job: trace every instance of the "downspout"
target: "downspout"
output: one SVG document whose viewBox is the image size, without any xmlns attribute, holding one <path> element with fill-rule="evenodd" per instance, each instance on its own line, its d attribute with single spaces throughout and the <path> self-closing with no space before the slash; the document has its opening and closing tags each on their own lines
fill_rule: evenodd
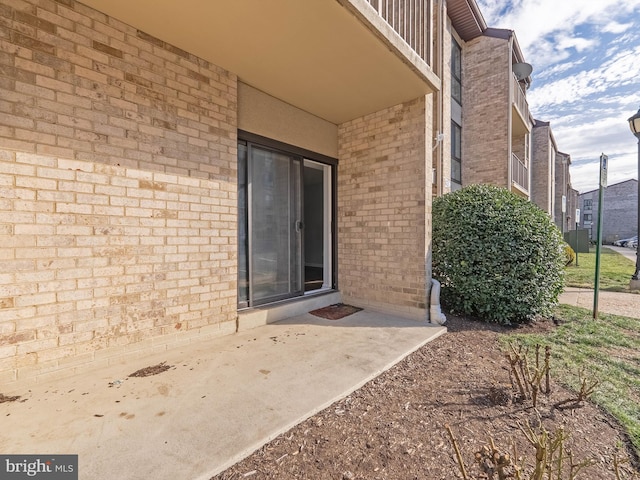
<svg viewBox="0 0 640 480">
<path fill-rule="evenodd" d="M 445 30 L 446 7 L 445 0 L 437 0 L 439 5 L 437 32 L 438 38 L 435 44 L 435 50 L 436 58 L 434 63 L 438 71 L 436 73 L 439 77 L 441 81 L 441 88 L 436 93 L 435 131 L 436 135 L 435 141 L 436 143 L 432 150 L 436 156 L 437 192 L 438 197 L 444 193 L 444 153 L 442 144 L 444 116 L 443 112 L 444 108 L 444 96 L 442 92 L 444 85 L 444 58 L 443 49 Z M 429 292 L 430 301 L 429 316 L 429 321 L 433 324 L 444 325 L 446 321 L 446 316 L 442 313 L 440 305 L 440 282 L 432 277 Z M 431 270 L 431 262 L 428 263 L 429 270 Z M 431 188 L 431 193 L 433 196 L 433 188 Z"/>
<path fill-rule="evenodd" d="M 440 303 L 440 292 L 441 286 L 439 281 L 435 279 L 432 279 L 431 291 L 430 314 L 430 322 L 436 324 L 440 325 L 444 325 L 447 321 L 446 316 L 442 313 Z"/>
</svg>

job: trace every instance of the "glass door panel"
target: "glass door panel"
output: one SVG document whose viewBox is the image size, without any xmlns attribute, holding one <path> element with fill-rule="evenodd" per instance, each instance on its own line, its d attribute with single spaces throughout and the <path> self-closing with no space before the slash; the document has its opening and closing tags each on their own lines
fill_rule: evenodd
<svg viewBox="0 0 640 480">
<path fill-rule="evenodd" d="M 301 186 L 301 161 L 294 157 L 260 147 L 250 145 L 248 154 L 249 234 L 249 290 L 250 304 L 254 305 L 302 294 L 302 250 L 301 233 L 302 229 Z"/>
</svg>

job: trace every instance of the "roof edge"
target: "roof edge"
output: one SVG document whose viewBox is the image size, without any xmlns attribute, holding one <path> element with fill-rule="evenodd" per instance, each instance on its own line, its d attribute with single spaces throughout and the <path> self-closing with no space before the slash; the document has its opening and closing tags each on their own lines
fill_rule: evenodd
<svg viewBox="0 0 640 480">
<path fill-rule="evenodd" d="M 476 0 L 445 0 L 447 7 L 447 14 L 451 20 L 451 22 L 458 35 L 465 41 L 469 41 L 482 35 L 487 28 L 487 24 L 477 3 Z"/>
</svg>

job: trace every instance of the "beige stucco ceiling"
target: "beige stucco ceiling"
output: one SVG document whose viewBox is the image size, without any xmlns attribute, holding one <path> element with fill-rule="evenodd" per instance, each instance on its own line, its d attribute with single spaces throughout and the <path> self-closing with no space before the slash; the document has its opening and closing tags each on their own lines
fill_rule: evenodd
<svg viewBox="0 0 640 480">
<path fill-rule="evenodd" d="M 427 78 L 392 51 L 389 45 L 337 0 L 82 0 L 83 3 L 149 34 L 233 72 L 244 82 L 295 106 L 336 124 L 433 92 L 434 76 Z M 367 7 L 366 1 L 341 1 L 352 8 L 352 3 Z"/>
</svg>

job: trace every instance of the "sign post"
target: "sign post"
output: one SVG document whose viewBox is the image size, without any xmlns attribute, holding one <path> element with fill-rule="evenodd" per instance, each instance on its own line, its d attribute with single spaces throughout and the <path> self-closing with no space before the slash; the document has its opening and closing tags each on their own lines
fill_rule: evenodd
<svg viewBox="0 0 640 480">
<path fill-rule="evenodd" d="M 562 195 L 562 211 L 561 226 L 561 230 L 564 241 L 564 225 L 566 221 L 565 216 L 566 218 L 566 213 L 567 199 L 566 195 Z"/>
<path fill-rule="evenodd" d="M 598 209 L 597 241 L 596 248 L 595 279 L 594 295 L 593 314 L 593 319 L 597 321 L 598 315 L 598 301 L 599 291 L 600 269 L 600 253 L 602 241 L 602 223 L 604 206 L 603 201 L 603 191 L 607 185 L 608 156 L 602 153 L 600 157 L 600 182 L 598 198 L 599 198 Z"/>
<path fill-rule="evenodd" d="M 575 210 L 575 234 L 576 240 L 575 244 L 576 266 L 577 267 L 579 266 L 578 259 L 578 240 L 579 242 L 578 235 L 578 231 L 580 219 L 580 210 L 579 208 Z"/>
</svg>

